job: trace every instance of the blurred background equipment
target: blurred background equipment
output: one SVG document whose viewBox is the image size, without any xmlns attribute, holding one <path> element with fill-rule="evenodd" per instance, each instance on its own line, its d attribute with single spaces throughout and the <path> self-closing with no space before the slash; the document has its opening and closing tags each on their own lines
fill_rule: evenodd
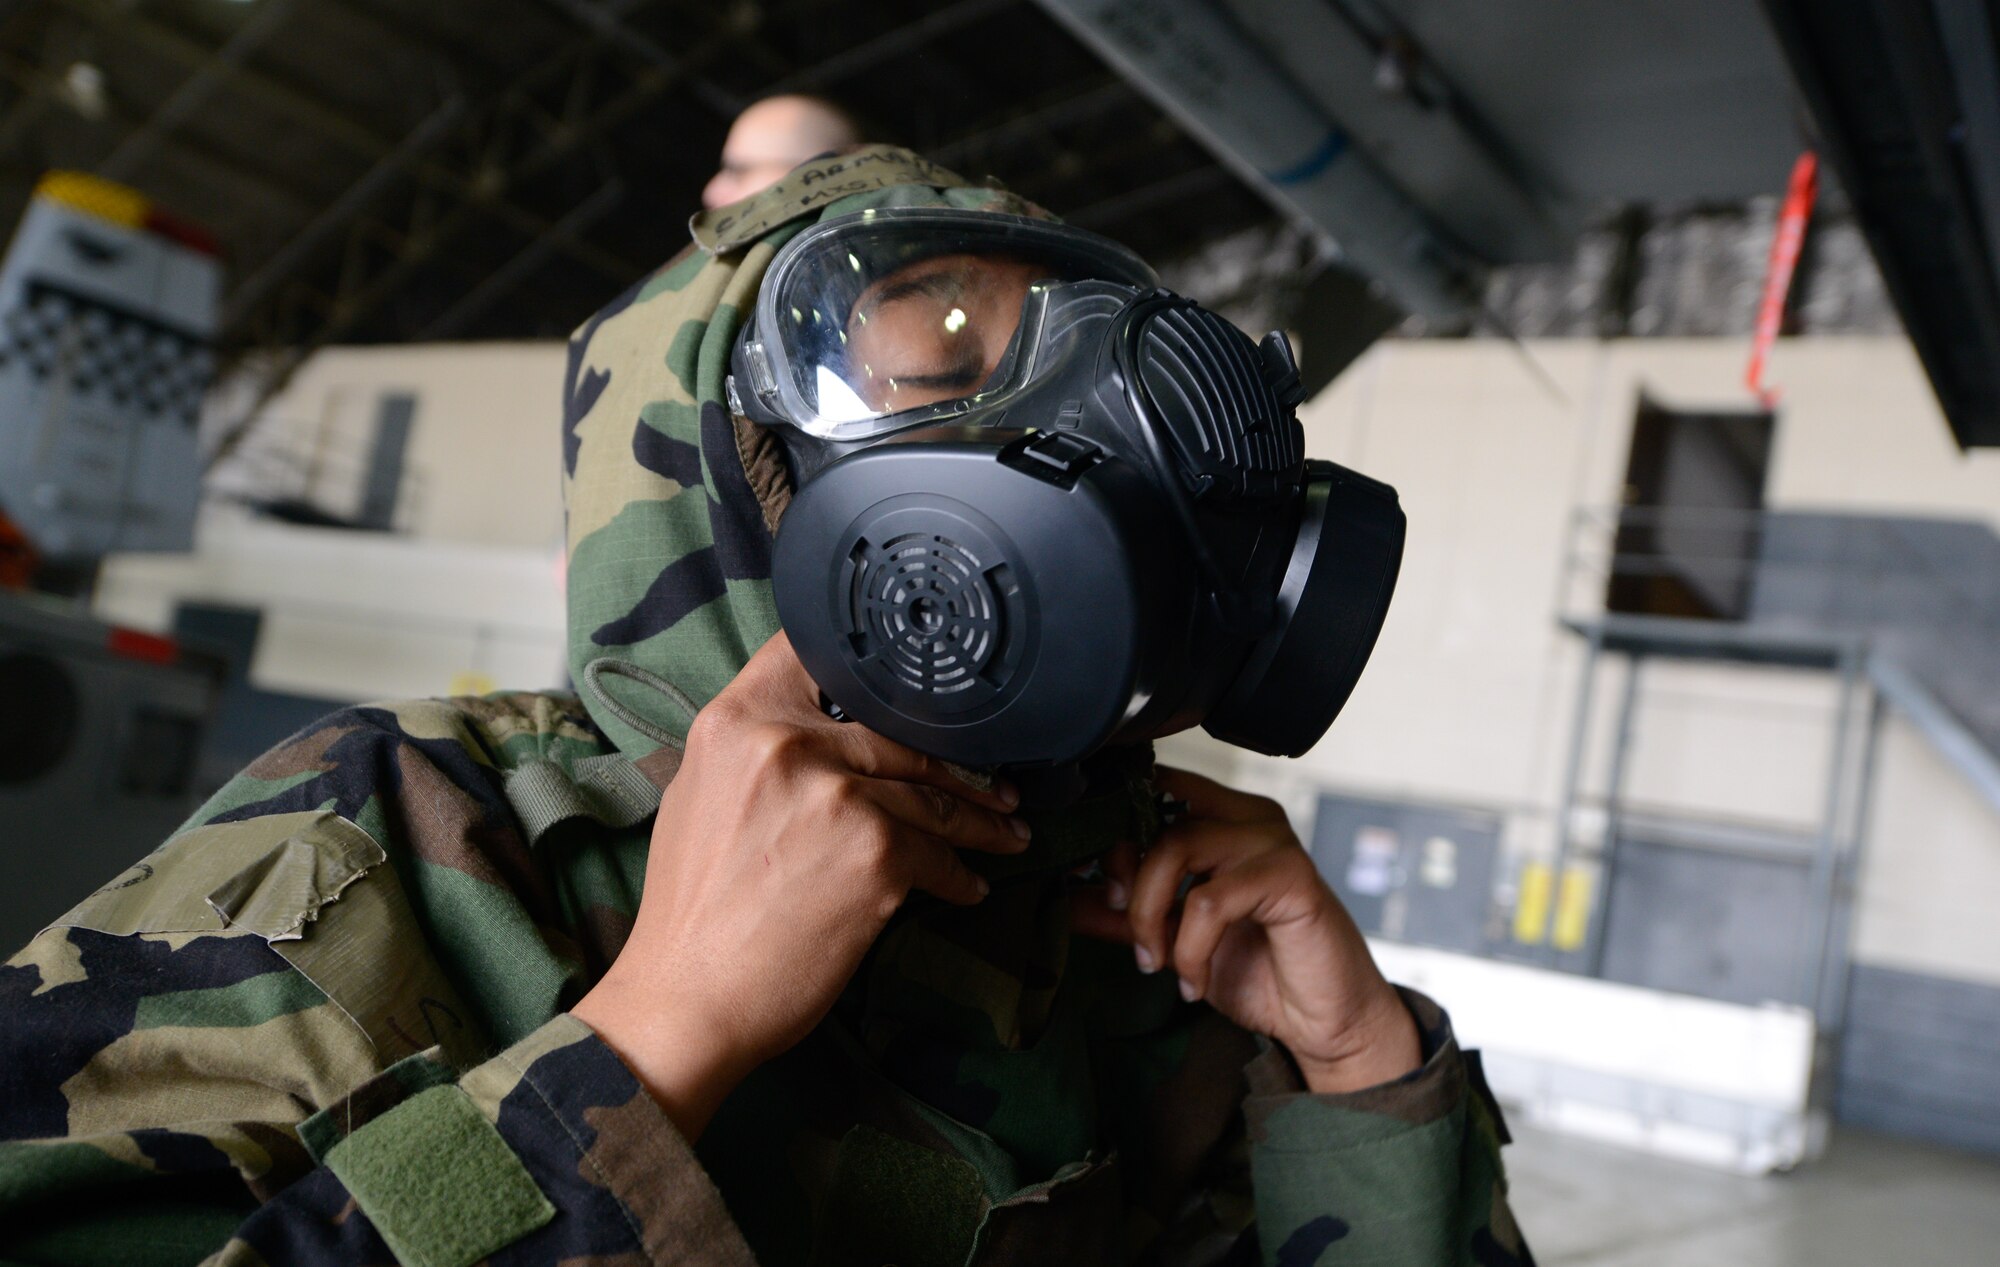
<svg viewBox="0 0 2000 1267">
<path fill-rule="evenodd" d="M 102 558 L 113 551 L 172 551 L 190 547 L 199 486 L 196 416 L 213 369 L 210 349 L 221 270 L 215 250 L 196 229 L 172 220 L 131 189 L 81 173 L 58 171 L 42 178 L 0 265 L 0 514 L 13 564 L 0 588 L 0 819 L 7 842 L 41 841 L 31 874 L 0 885 L 0 940 L 17 945 L 49 917 L 173 829 L 190 811 L 198 757 L 220 681 L 220 664 L 163 638 L 92 621 L 83 606 Z"/>
<path fill-rule="evenodd" d="M 58 913 L 146 853 L 188 817 L 196 797 L 198 761 L 223 676 L 222 665 L 211 657 L 182 649 L 174 640 L 90 621 L 63 601 L 0 594 L 0 875 L 0 939 L 18 947 Z"/>
<path fill-rule="evenodd" d="M 214 368 L 211 350 L 222 271 L 214 249 L 196 229 L 170 219 L 133 190 L 80 173 L 57 171 L 42 178 L 0 265 L 0 507 L 51 568 L 87 567 L 110 551 L 185 550 L 191 542 L 201 466 L 195 438 L 198 411 Z"/>
<path fill-rule="evenodd" d="M 228 249 L 213 320 L 216 373 L 194 436 L 203 470 L 191 549 L 139 550 L 197 495 L 187 475 L 81 486 L 92 516 L 69 529 L 113 551 L 98 564 L 52 564 L 47 524 L 0 523 L 0 577 L 81 593 L 98 625 L 40 607 L 7 625 L 21 704 L 123 726 L 7 745 L 9 768 L 118 780 L 139 708 L 198 711 L 190 694 L 149 703 L 107 626 L 211 648 L 229 670 L 183 801 L 336 702 L 562 683 L 560 416 L 568 331 L 675 251 L 745 107 L 778 94 L 825 94 L 866 140 L 900 142 L 1132 245 L 1182 294 L 1299 347 L 1308 450 L 1394 483 L 1410 516 L 1404 574 L 1376 653 L 1337 726 L 1298 763 L 1267 762 L 1190 738 L 1166 744 L 1170 758 L 1280 798 L 1394 974 L 1443 997 L 1511 1110 L 1515 1193 L 1541 1259 L 1566 1263 L 1990 1260 L 2000 1152 L 2000 663 L 2000 73 L 1992 4 L 1923 0 L 1516 0 L 731 0 L 244 0 L 38 0 L 0 13 L 0 217 L 22 218 L 47 172 L 87 172 L 205 224 Z M 0 888 L 43 896 L 48 915 L 97 882 L 2 853 Z M 62 434 L 64 469 L 145 470 L 90 436 Z M 0 787 L 0 840 L 20 820 Z"/>
</svg>

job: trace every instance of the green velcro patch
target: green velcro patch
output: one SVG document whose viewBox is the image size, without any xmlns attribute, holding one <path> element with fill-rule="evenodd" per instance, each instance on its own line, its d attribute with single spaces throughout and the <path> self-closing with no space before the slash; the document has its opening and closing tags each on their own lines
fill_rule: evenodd
<svg viewBox="0 0 2000 1267">
<path fill-rule="evenodd" d="M 362 1127 L 330 1150 L 325 1159 L 404 1267 L 467 1267 L 550 1222 L 556 1211 L 496 1129 L 457 1086 L 437 1086 L 416 1095 L 391 1112 Z"/>
<path fill-rule="evenodd" d="M 458 1071 L 434 1048 L 402 1059 L 350 1091 L 346 1096 L 300 1122 L 296 1131 L 316 1163 L 324 1164 L 332 1150 L 352 1135 L 426 1090 L 456 1082 Z"/>
</svg>

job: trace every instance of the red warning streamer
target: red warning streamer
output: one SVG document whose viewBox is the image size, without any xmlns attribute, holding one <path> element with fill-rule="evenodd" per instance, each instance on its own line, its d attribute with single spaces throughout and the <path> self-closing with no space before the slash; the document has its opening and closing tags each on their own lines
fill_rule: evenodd
<svg viewBox="0 0 2000 1267">
<path fill-rule="evenodd" d="M 1777 393 L 1764 387 L 1763 380 L 1768 356 L 1781 328 L 1791 285 L 1817 193 L 1817 156 L 1812 150 L 1801 153 L 1793 168 L 1767 265 L 1767 274 L 1757 318 L 1752 350 L 1745 380 L 1748 387 L 1766 409 L 1776 402 Z"/>
</svg>

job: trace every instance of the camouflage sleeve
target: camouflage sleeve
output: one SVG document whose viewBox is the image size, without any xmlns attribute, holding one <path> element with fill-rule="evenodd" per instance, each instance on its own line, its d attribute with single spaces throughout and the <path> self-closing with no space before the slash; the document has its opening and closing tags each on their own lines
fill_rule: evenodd
<svg viewBox="0 0 2000 1267">
<path fill-rule="evenodd" d="M 243 1222 L 216 1261 L 225 1264 L 341 1264 L 398 1262 L 416 1267 L 525 1267 L 530 1264 L 686 1263 L 696 1267 L 750 1267 L 751 1255 L 712 1184 L 686 1144 L 616 1056 L 583 1024 L 564 1014 L 510 1048 L 458 1077 L 436 1049 L 407 1058 L 302 1124 L 298 1135 L 321 1166 Z"/>
<path fill-rule="evenodd" d="M 365 1054 L 340 1008 L 256 937 L 146 938 L 56 927 L 0 968 L 0 1261 L 41 1263 L 410 1264 L 419 1267 L 624 1261 L 749 1264 L 749 1253 L 694 1155 L 616 1056 L 581 1023 L 563 1014 L 461 1076 L 438 1047 L 405 1058 L 342 1096 L 329 1090 Z"/>
<path fill-rule="evenodd" d="M 1391 1267 L 1527 1267 L 1533 1260 L 1508 1207 L 1500 1148 L 1508 1139 L 1498 1109 L 1486 1091 L 1476 1052 L 1460 1052 L 1444 1011 L 1422 994 L 1402 990 L 1423 1038 L 1424 1065 L 1400 1080 L 1347 1095 L 1307 1094 L 1287 1055 L 1273 1047 L 1247 1069 L 1251 1091 L 1245 1102 L 1258 1237 L 1267 1267 L 1361 1263 Z"/>
<path fill-rule="evenodd" d="M 452 917 L 499 925 L 529 881 L 468 887 L 447 869 L 409 856 L 413 842 L 435 859 L 463 839 L 478 840 L 490 858 L 515 845 L 496 816 L 452 812 L 483 785 L 473 761 L 447 785 L 437 771 L 463 747 L 455 740 L 429 741 L 435 760 L 419 762 L 408 734 L 378 718 L 346 716 L 301 737 L 277 755 L 299 767 L 243 775 L 191 825 L 67 913 L 0 967 L 0 1263 L 412 1264 L 649 1262 L 748 1263 L 748 1252 L 691 1151 L 609 1048 L 558 1007 L 490 1038 L 499 1011 L 466 1001 L 481 981 L 443 971 L 427 922 Z M 489 999 L 532 987 L 543 941 L 503 927 L 506 959 L 485 970 Z M 343 798 L 337 779 L 380 770 L 387 756 L 405 797 Z M 440 903 L 412 890 L 435 883 Z M 548 996 L 568 987 L 551 972 Z"/>
<path fill-rule="evenodd" d="M 311 983 L 255 938 L 197 938 L 180 944 L 57 927 L 0 968 L 0 1262 L 36 1263 L 409 1264 L 413 1267 L 646 1261 L 737 1267 L 751 1257 L 693 1154 L 614 1054 L 577 1020 L 560 1015 L 510 1048 L 460 1074 L 437 1047 L 405 1058 L 342 1096 L 327 1096 L 327 1080 L 359 1052 L 339 1046 L 348 1022 Z M 300 1105 L 331 1101 L 303 1121 Z"/>
<path fill-rule="evenodd" d="M 194 1262 L 223 1242 L 251 1208 L 311 1163 L 284 1123 L 300 1115 L 293 1104 L 321 1083 L 324 1066 L 244 1079 L 253 1051 L 318 1033 L 336 1037 L 349 1028 L 321 994 L 256 938 L 184 939 L 126 937 L 84 929 L 52 928 L 0 966 L 0 1260 L 40 1263 Z"/>
</svg>

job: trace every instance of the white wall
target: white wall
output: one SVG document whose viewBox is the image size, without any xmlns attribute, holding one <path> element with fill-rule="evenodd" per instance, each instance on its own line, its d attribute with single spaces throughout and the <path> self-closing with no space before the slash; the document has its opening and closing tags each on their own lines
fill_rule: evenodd
<svg viewBox="0 0 2000 1267">
<path fill-rule="evenodd" d="M 564 604 L 555 558 L 548 550 L 289 526 L 224 507 L 208 507 L 197 523 L 197 551 L 186 555 L 127 555 L 109 562 L 95 602 L 99 618 L 141 629 L 166 630 L 178 603 L 192 602 L 261 609 L 265 617 L 248 675 L 262 689 L 351 701 L 555 687 L 564 681 Z"/>
<path fill-rule="evenodd" d="M 1892 721 L 1885 734 L 1867 854 L 1860 879 L 1854 949 L 1858 959 L 1905 970 L 2000 985 L 2000 859 L 2000 826 L 1993 813 L 1908 725 Z"/>
<path fill-rule="evenodd" d="M 217 470 L 211 487 L 238 488 L 257 478 L 272 451 L 324 454 L 326 469 L 353 477 L 372 442 L 381 395 L 406 392 L 418 402 L 405 461 L 410 482 L 394 535 L 287 526 L 210 501 L 198 521 L 195 551 L 187 555 L 124 555 L 107 561 L 95 602 L 100 617 L 141 628 L 164 629 L 181 600 L 261 607 L 266 620 L 249 676 L 261 688 L 341 699 L 380 699 L 507 687 L 545 689 L 563 681 L 564 611 L 561 585 L 560 394 L 565 348 L 554 342 L 335 348 L 317 353 L 268 407 L 244 447 L 247 460 Z M 331 477 L 312 490 L 334 507 L 359 491 Z"/>
<path fill-rule="evenodd" d="M 1550 847 L 1582 647 L 1554 622 L 1571 513 L 1617 502 L 1636 399 L 1643 388 L 1673 407 L 1749 408 L 1741 380 L 1747 349 L 1736 340 L 1538 342 L 1525 349 L 1554 387 L 1524 368 L 1521 351 L 1500 342 L 1383 342 L 1305 409 L 1308 449 L 1396 484 L 1410 521 L 1399 591 L 1372 662 L 1332 733 L 1299 763 L 1271 762 L 1190 736 L 1165 745 L 1171 757 L 1268 788 L 1304 809 L 1317 785 L 1368 795 L 1491 806 L 1509 812 L 1509 845 L 1529 854 Z M 2000 527 L 2000 452 L 1958 452 L 1912 353 L 1902 339 L 1814 339 L 1781 342 L 1769 378 L 1783 391 L 1768 499 L 1773 509 L 1827 509 L 1979 517 Z M 1768 827 L 1805 827 L 1819 815 L 1835 697 L 1830 676 L 1654 663 L 1641 681 L 1641 728 L 1627 779 L 1632 802 Z M 1905 726 L 1892 722 L 1883 746 L 1855 931 L 1857 956 L 1893 966 L 2000 984 L 2000 820 Z M 1604 754 L 1623 663 L 1609 663 L 1599 673 L 1595 752 Z"/>
<path fill-rule="evenodd" d="M 324 454 L 332 471 L 319 491 L 336 498 L 373 439 L 378 399 L 387 392 L 408 392 L 418 400 L 405 462 L 414 504 L 398 524 L 416 537 L 493 546 L 545 547 L 560 542 L 560 395 L 565 349 L 560 341 L 440 344 L 331 348 L 315 354 L 265 410 L 246 447 Z"/>
</svg>

